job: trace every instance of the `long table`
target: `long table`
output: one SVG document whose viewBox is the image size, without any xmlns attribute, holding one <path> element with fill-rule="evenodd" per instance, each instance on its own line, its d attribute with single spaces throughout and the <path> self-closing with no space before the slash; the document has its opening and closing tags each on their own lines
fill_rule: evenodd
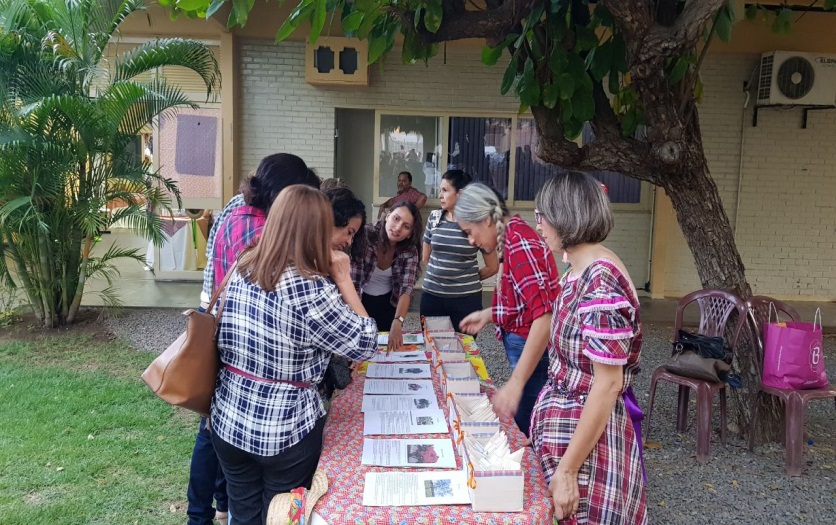
<svg viewBox="0 0 836 525">
<path fill-rule="evenodd" d="M 363 440 L 363 415 L 361 411 L 365 374 L 355 374 L 353 382 L 333 400 L 324 432 L 324 442 L 319 467 L 327 472 L 330 490 L 316 504 L 315 511 L 330 525 L 438 524 L 551 525 L 551 507 L 542 473 L 532 449 L 528 446 L 522 463 L 525 474 L 524 511 L 516 513 L 474 513 L 469 505 L 422 506 L 404 507 L 363 507 L 362 501 L 365 473 L 370 472 L 382 472 L 394 470 L 386 467 L 366 466 L 361 464 Z M 525 438 L 510 420 L 503 420 L 502 425 L 514 450 L 520 448 Z M 446 410 L 446 404 L 442 400 L 439 374 L 433 373 L 433 382 L 440 406 Z M 394 438 L 443 437 L 439 435 L 388 436 Z M 461 458 L 457 456 L 457 468 L 462 469 Z"/>
</svg>

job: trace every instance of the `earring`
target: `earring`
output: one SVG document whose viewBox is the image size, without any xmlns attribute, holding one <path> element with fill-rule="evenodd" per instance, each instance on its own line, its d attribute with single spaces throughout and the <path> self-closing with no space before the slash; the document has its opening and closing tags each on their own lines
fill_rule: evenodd
<svg viewBox="0 0 836 525">
<path fill-rule="evenodd" d="M 567 264 L 569 263 L 568 259 L 568 255 L 567 251 L 563 251 L 562 260 L 562 262 Z"/>
</svg>

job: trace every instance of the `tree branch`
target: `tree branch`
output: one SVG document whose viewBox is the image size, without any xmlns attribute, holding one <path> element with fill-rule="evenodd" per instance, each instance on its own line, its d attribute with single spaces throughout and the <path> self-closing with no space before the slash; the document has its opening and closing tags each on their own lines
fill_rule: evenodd
<svg viewBox="0 0 836 525">
<path fill-rule="evenodd" d="M 427 44 L 471 38 L 485 39 L 489 45 L 495 46 L 503 42 L 505 38 L 530 12 L 538 0 L 507 0 L 496 8 L 483 11 L 470 11 L 458 12 L 449 8 L 447 4 L 455 4 L 449 0 L 445 0 L 444 16 L 439 30 L 435 33 L 429 32 L 423 25 L 419 26 L 418 35 L 421 41 Z M 410 14 L 409 18 L 414 28 L 414 15 Z"/>
<path fill-rule="evenodd" d="M 653 160 L 650 154 L 650 146 L 640 141 L 622 136 L 616 118 L 609 106 L 609 102 L 599 84 L 599 91 L 604 100 L 601 104 L 596 95 L 596 114 L 600 111 L 610 113 L 609 117 L 604 116 L 604 125 L 594 119 L 596 136 L 593 142 L 581 147 L 564 137 L 560 114 L 557 109 L 549 109 L 543 106 L 535 106 L 530 109 L 535 118 L 539 139 L 537 150 L 538 157 L 544 161 L 568 169 L 575 169 L 589 171 L 607 171 L 618 172 L 633 178 L 650 182 L 656 185 L 660 184 L 660 180 L 656 176 L 658 170 L 653 169 Z M 607 108 L 602 111 L 597 108 Z"/>
</svg>

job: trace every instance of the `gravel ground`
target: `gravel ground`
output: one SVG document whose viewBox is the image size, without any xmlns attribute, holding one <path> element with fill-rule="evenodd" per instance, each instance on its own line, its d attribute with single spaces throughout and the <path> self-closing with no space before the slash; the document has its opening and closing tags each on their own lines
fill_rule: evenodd
<svg viewBox="0 0 836 525">
<path fill-rule="evenodd" d="M 805 467 L 802 477 L 792 478 L 784 475 L 784 451 L 779 443 L 757 447 L 752 455 L 747 451 L 745 440 L 730 433 L 727 447 L 719 443 L 717 409 L 715 404 L 715 431 L 712 441 L 712 461 L 705 463 L 696 462 L 693 396 L 689 430 L 685 435 L 675 432 L 675 385 L 659 383 L 651 441 L 659 443 L 659 448 L 645 450 L 648 479 L 648 508 L 651 523 L 726 524 L 763 524 L 806 523 L 831 525 L 836 523 L 836 413 L 833 402 L 817 401 L 807 407 L 806 431 L 811 444 L 805 451 Z M 180 309 L 124 309 L 120 315 L 105 320 L 107 327 L 116 334 L 127 339 L 137 348 L 158 352 L 165 348 L 186 326 Z M 672 327 L 668 325 L 645 325 L 642 368 L 634 386 L 638 399 L 646 410 L 650 373 L 669 357 Z M 492 330 L 487 329 L 476 339 L 494 382 L 501 384 L 509 377 L 510 370 L 500 343 L 494 339 Z M 836 378 L 836 336 L 825 336 L 824 345 L 830 379 Z M 411 313 L 407 321 L 407 329 L 419 329 L 417 314 Z"/>
</svg>

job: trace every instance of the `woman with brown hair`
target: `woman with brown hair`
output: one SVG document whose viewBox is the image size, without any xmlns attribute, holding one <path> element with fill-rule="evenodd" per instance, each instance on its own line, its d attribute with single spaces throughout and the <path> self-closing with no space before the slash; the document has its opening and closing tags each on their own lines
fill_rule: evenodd
<svg viewBox="0 0 836 525">
<path fill-rule="evenodd" d="M 227 479 L 230 513 L 238 525 L 262 525 L 272 496 L 301 486 L 310 487 L 321 451 L 325 411 L 315 384 L 321 381 L 332 352 L 358 362 L 370 358 L 376 351 L 376 324 L 367 314 L 351 282 L 348 255 L 331 250 L 333 219 L 330 202 L 321 191 L 295 184 L 283 190 L 272 205 L 260 241 L 240 257 L 239 264 L 228 285 L 218 331 L 218 347 L 222 364 L 211 412 L 214 446 Z"/>
<path fill-rule="evenodd" d="M 367 225 L 365 229 L 365 238 L 366 246 L 362 260 L 352 262 L 351 269 L 353 281 L 358 292 L 362 294 L 362 302 L 377 323 L 380 330 L 389 332 L 388 349 L 401 348 L 403 339 L 402 334 L 404 319 L 408 312 L 419 266 L 419 251 L 422 221 L 418 208 L 411 202 L 401 201 L 395 203 L 384 219 L 373 225 Z"/>
</svg>

